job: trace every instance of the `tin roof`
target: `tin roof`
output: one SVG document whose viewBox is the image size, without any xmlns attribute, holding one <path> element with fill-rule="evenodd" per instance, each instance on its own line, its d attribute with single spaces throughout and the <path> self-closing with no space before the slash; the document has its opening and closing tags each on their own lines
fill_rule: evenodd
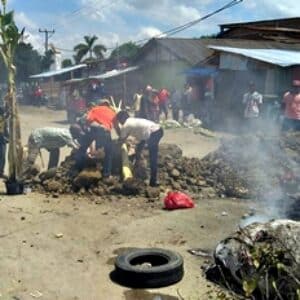
<svg viewBox="0 0 300 300">
<path fill-rule="evenodd" d="M 118 70 L 115 69 L 104 73 L 99 75 L 91 76 L 88 78 L 101 79 L 106 79 L 114 77 L 130 72 L 138 69 L 140 67 L 136 66 L 132 66 L 134 67 L 129 67 L 124 69 Z"/>
<path fill-rule="evenodd" d="M 235 54 L 261 61 L 271 64 L 276 65 L 283 67 L 287 67 L 295 65 L 300 65 L 300 51 L 285 50 L 273 49 L 248 49 L 228 47 L 214 46 L 208 46 L 208 48 L 219 51 L 224 52 Z"/>
<path fill-rule="evenodd" d="M 161 46 L 166 49 L 172 53 L 180 59 L 185 61 L 192 66 L 193 65 L 198 64 L 213 55 L 213 50 L 208 48 L 209 45 L 228 47 L 251 49 L 257 49 L 255 48 L 266 49 L 277 49 L 296 50 L 300 50 L 300 44 L 288 44 L 277 42 L 262 40 L 263 41 L 255 40 L 227 39 L 219 39 L 209 38 L 201 39 L 179 38 L 153 38 L 142 47 L 139 51 L 134 61 L 138 64 L 142 63 L 145 56 L 148 52 L 155 51 L 155 46 Z"/>
<path fill-rule="evenodd" d="M 60 69 L 61 70 L 49 71 L 38 74 L 30 76 L 30 78 L 46 78 L 59 75 L 73 71 L 79 69 L 83 68 L 87 66 L 86 64 L 81 64 L 73 66 L 72 66 Z"/>
</svg>

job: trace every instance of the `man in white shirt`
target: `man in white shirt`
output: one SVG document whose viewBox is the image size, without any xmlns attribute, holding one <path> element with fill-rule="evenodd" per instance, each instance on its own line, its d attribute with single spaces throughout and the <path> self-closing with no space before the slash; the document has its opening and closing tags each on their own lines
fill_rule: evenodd
<svg viewBox="0 0 300 300">
<path fill-rule="evenodd" d="M 122 142 L 126 140 L 128 136 L 135 137 L 139 142 L 136 148 L 136 160 L 139 161 L 141 157 L 141 153 L 146 143 L 147 143 L 149 151 L 150 169 L 150 186 L 158 186 L 157 177 L 157 167 L 158 157 L 159 143 L 163 135 L 163 129 L 157 124 L 152 121 L 146 119 L 129 117 L 128 113 L 126 111 L 122 111 L 117 114 L 117 118 L 118 122 L 122 125 L 120 129 L 120 139 Z"/>
<path fill-rule="evenodd" d="M 248 92 L 244 94 L 243 99 L 243 104 L 245 105 L 244 114 L 245 119 L 248 121 L 247 124 L 250 128 L 249 129 L 255 130 L 257 127 L 257 121 L 260 114 L 260 110 L 263 103 L 263 96 L 259 93 L 257 92 L 255 88 L 255 84 L 252 82 L 249 83 L 249 88 Z"/>
<path fill-rule="evenodd" d="M 45 128 L 36 128 L 30 135 L 28 141 L 28 156 L 25 162 L 23 167 L 24 173 L 34 164 L 37 157 L 40 152 L 40 148 L 44 148 L 48 150 L 50 155 L 49 160 L 48 169 L 52 168 L 57 167 L 59 160 L 59 156 L 60 148 L 66 146 L 73 148 L 77 148 L 78 146 L 73 139 L 69 129 L 65 128 L 43 127 Z"/>
</svg>

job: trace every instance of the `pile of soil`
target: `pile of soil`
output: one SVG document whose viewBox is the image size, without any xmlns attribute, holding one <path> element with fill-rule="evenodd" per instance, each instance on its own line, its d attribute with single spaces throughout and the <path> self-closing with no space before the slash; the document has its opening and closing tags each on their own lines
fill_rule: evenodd
<svg viewBox="0 0 300 300">
<path fill-rule="evenodd" d="M 201 161 L 200 173 L 218 192 L 230 197 L 247 198 L 260 197 L 258 198 L 275 197 L 288 193 L 293 194 L 299 192 L 300 170 L 300 133 L 295 132 L 276 136 L 242 136 L 234 139 L 223 141 L 218 150 L 210 154 Z"/>
<path fill-rule="evenodd" d="M 182 150 L 175 144 L 161 144 L 159 155 L 159 178 L 161 190 L 179 190 L 207 197 L 224 196 L 241 198 L 246 197 L 256 197 L 266 196 L 276 190 L 288 188 L 290 192 L 295 193 L 300 192 L 298 188 L 300 175 L 300 133 L 295 133 L 275 137 L 257 136 L 243 136 L 236 138 L 222 141 L 221 145 L 218 150 L 210 154 L 203 159 L 182 157 Z M 103 180 L 101 174 L 102 158 L 88 160 L 84 170 L 76 170 L 72 155 L 63 162 L 59 168 L 42 173 L 35 182 L 35 188 L 42 192 L 59 193 L 88 193 L 101 196 L 113 193 L 129 195 L 140 195 L 152 198 L 159 195 L 160 189 L 152 189 L 147 186 L 149 171 L 147 167 L 148 151 L 144 151 L 144 159 L 139 165 L 134 167 L 134 178 L 124 183 L 120 180 L 121 168 L 120 152 L 116 144 L 113 153 L 113 174 L 117 175 L 111 180 Z"/>
</svg>

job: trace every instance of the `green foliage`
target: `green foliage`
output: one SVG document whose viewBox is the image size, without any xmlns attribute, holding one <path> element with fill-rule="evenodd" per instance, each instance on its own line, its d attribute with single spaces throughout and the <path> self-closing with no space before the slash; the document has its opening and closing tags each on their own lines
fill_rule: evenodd
<svg viewBox="0 0 300 300">
<path fill-rule="evenodd" d="M 94 45 L 94 44 L 98 38 L 98 37 L 94 35 L 92 36 L 84 36 L 84 39 L 85 43 L 81 43 L 75 46 L 73 50 L 77 53 L 74 56 L 75 63 L 77 64 L 81 62 L 84 57 L 88 54 L 89 54 L 89 60 L 93 60 L 93 54 L 94 52 L 96 58 L 99 59 L 103 58 L 103 54 L 106 50 L 105 46 L 100 44 Z"/>
<path fill-rule="evenodd" d="M 15 62 L 16 67 L 17 71 L 16 76 L 17 82 L 23 82 L 28 80 L 30 75 L 35 74 L 41 72 L 41 62 L 42 58 L 39 53 L 35 50 L 34 50 L 32 45 L 28 43 L 19 43 L 16 49 L 14 62 Z"/>
<path fill-rule="evenodd" d="M 20 38 L 24 32 L 24 28 L 20 33 L 14 21 L 13 11 L 6 13 L 6 1 L 2 0 L 2 9 L 0 12 L 0 36 L 1 40 L 0 49 L 0 54 L 7 69 L 7 74 L 8 92 L 5 98 L 7 102 L 9 114 L 9 128 L 10 128 L 8 157 L 9 165 L 9 181 L 13 182 L 19 179 L 21 173 L 22 159 L 22 153 L 21 136 L 19 118 L 16 103 L 16 86 L 15 81 L 16 69 L 14 63 L 14 55 Z"/>
<path fill-rule="evenodd" d="M 211 34 L 209 35 L 204 35 L 199 38 L 201 39 L 212 39 L 217 37 L 217 34 Z"/>
<path fill-rule="evenodd" d="M 72 66 L 72 60 L 70 59 L 64 59 L 62 62 L 62 68 L 66 68 L 67 67 Z"/>
<path fill-rule="evenodd" d="M 53 50 L 49 49 L 51 50 L 46 51 L 44 56 L 42 58 L 41 63 L 41 67 L 42 71 L 48 71 L 51 65 L 54 61 L 53 54 L 54 56 Z"/>
<path fill-rule="evenodd" d="M 110 56 L 111 58 L 115 58 L 119 57 L 124 58 L 131 59 L 136 56 L 137 52 L 141 48 L 132 42 L 128 42 L 121 45 L 113 50 Z"/>
<path fill-rule="evenodd" d="M 292 262 L 294 258 L 290 252 L 285 247 L 277 241 L 276 237 L 268 236 L 262 240 L 258 241 L 253 241 L 253 245 L 247 245 L 248 249 L 244 249 L 247 257 L 247 262 L 253 269 L 251 273 L 247 269 L 248 275 L 244 274 L 243 279 L 243 288 L 246 297 L 254 297 L 258 294 L 263 296 L 263 298 L 270 299 L 286 299 L 288 294 L 289 299 L 296 299 L 297 289 L 299 289 L 299 280 L 293 272 L 291 268 Z"/>
</svg>

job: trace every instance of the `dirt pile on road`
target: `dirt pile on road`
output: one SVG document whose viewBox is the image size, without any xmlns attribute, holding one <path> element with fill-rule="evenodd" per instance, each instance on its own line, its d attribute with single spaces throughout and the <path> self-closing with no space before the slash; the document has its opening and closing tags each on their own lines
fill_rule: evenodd
<svg viewBox="0 0 300 300">
<path fill-rule="evenodd" d="M 300 174 L 300 133 L 290 133 L 279 136 L 243 136 L 223 142 L 218 150 L 210 154 L 201 161 L 200 173 L 218 192 L 233 197 L 266 197 L 281 193 L 297 193 L 299 184 Z"/>
<path fill-rule="evenodd" d="M 182 150 L 177 146 L 173 144 L 160 144 L 159 158 L 160 188 L 152 188 L 148 186 L 149 176 L 149 169 L 147 165 L 148 159 L 148 151 L 143 152 L 144 159 L 137 165 L 131 167 L 134 171 L 134 178 L 122 182 L 121 177 L 121 168 L 120 153 L 117 149 L 113 151 L 113 168 L 112 172 L 114 176 L 112 179 L 106 179 L 101 176 L 103 158 L 93 159 L 86 160 L 86 168 L 80 171 L 76 169 L 75 162 L 72 155 L 68 157 L 57 169 L 52 169 L 42 173 L 32 181 L 33 189 L 43 193 L 49 193 L 54 195 L 75 193 L 101 196 L 113 194 L 134 195 L 144 196 L 148 198 L 157 198 L 161 191 L 172 190 L 177 190 L 197 193 L 201 192 L 203 188 L 206 188 L 209 195 L 215 195 L 214 191 L 200 174 L 198 166 L 202 163 L 199 159 L 189 159 L 182 156 Z"/>
<path fill-rule="evenodd" d="M 101 196 L 113 193 L 129 195 L 143 195 L 150 198 L 159 195 L 160 190 L 173 190 L 186 191 L 207 198 L 219 196 L 239 197 L 237 198 L 264 196 L 278 189 L 287 189 L 297 192 L 300 175 L 300 134 L 295 133 L 276 137 L 254 136 L 245 136 L 223 141 L 219 149 L 202 159 L 184 157 L 180 148 L 173 144 L 161 144 L 159 158 L 159 173 L 160 189 L 152 189 L 147 186 L 149 175 L 149 168 L 147 168 L 148 152 L 144 151 L 144 160 L 134 168 L 135 178 L 123 183 L 120 179 L 121 170 L 120 153 L 114 149 L 114 160 L 113 173 L 115 177 L 110 180 L 103 179 L 101 173 L 102 163 L 101 159 L 88 160 L 86 169 L 81 171 L 76 170 L 72 156 L 68 157 L 58 169 L 45 172 L 41 174 L 35 185 L 39 191 L 54 193 L 89 193 Z"/>
</svg>

